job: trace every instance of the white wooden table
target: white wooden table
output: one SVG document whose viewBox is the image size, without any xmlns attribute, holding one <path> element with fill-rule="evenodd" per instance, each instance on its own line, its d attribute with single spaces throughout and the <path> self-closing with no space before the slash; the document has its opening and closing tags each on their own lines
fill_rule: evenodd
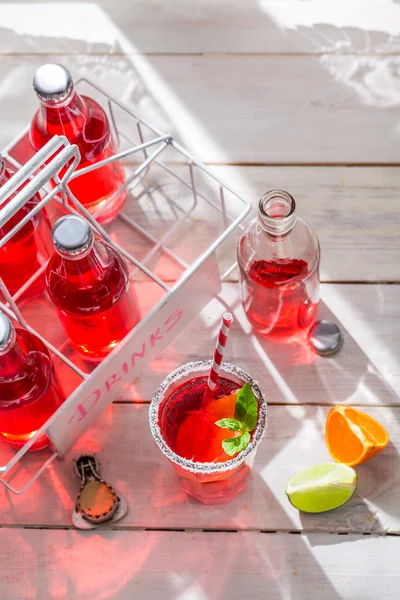
<svg viewBox="0 0 400 600">
<path fill-rule="evenodd" d="M 31 88 L 32 71 L 43 62 L 62 61 L 75 75 L 88 74 L 160 125 L 216 170 L 238 193 L 256 203 L 261 194 L 274 186 L 289 190 L 298 201 L 299 212 L 316 227 L 322 244 L 322 314 L 340 321 L 345 332 L 344 350 L 332 359 L 305 360 L 297 346 L 274 346 L 252 335 L 241 310 L 236 281 L 225 282 L 221 298 L 215 299 L 134 384 L 132 397 L 113 405 L 76 445 L 64 462 L 57 461 L 23 497 L 15 497 L 0 489 L 0 598 L 5 599 L 117 599 L 207 600 L 343 598 L 380 600 L 399 598 L 400 522 L 400 352 L 399 145 L 400 135 L 400 3 L 388 0 L 118 0 L 85 3 L 65 2 L 0 3 L 0 148 L 29 121 L 36 104 Z M 147 425 L 148 401 L 166 373 L 186 360 L 210 355 L 224 302 L 231 306 L 236 318 L 229 342 L 229 358 L 257 377 L 269 401 L 269 432 L 258 452 L 253 480 L 243 493 L 226 506 L 205 507 L 187 500 L 152 440 Z M 356 496 L 343 508 L 321 515 L 302 515 L 289 504 L 283 491 L 290 474 L 313 464 L 330 460 L 324 441 L 324 422 L 329 406 L 339 403 L 361 406 L 388 428 L 392 442 L 382 454 L 358 469 L 360 483 Z M 78 485 L 71 468 L 71 458 L 88 449 L 98 452 L 105 475 L 128 499 L 129 513 L 123 521 L 103 531 L 77 532 L 70 523 Z M 26 469 L 36 463 L 30 456 Z"/>
</svg>

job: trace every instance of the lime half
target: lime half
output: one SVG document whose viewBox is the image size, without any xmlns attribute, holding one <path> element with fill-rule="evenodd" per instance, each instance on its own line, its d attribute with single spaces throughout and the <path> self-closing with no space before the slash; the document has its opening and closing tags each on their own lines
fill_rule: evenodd
<svg viewBox="0 0 400 600">
<path fill-rule="evenodd" d="M 289 481 L 286 488 L 286 493 L 292 505 L 303 512 L 316 513 L 332 510 L 346 503 L 352 496 L 357 488 L 357 474 L 354 469 L 346 465 L 345 464 L 321 464 L 306 469 L 292 476 Z"/>
</svg>

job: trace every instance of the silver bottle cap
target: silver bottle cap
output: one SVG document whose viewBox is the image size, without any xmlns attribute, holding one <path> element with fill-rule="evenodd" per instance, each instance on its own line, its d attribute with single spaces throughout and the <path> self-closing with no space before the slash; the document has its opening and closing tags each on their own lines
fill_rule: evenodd
<svg viewBox="0 0 400 600">
<path fill-rule="evenodd" d="M 12 345 L 14 338 L 15 330 L 9 318 L 4 313 L 0 312 L 0 354 L 2 354 Z"/>
<path fill-rule="evenodd" d="M 309 338 L 311 346 L 316 353 L 322 356 L 329 356 L 334 354 L 340 350 L 343 344 L 343 336 L 341 330 L 335 323 L 324 320 L 316 322 L 310 330 Z"/>
<path fill-rule="evenodd" d="M 35 73 L 33 80 L 33 86 L 38 97 L 46 101 L 47 100 L 61 101 L 68 97 L 73 85 L 71 74 L 63 65 L 50 63 L 40 66 Z"/>
<path fill-rule="evenodd" d="M 73 215 L 67 215 L 57 220 L 53 228 L 52 233 L 53 242 L 56 250 L 61 255 L 70 257 L 79 256 L 91 247 L 93 240 L 93 232 L 88 223 L 81 217 Z"/>
</svg>

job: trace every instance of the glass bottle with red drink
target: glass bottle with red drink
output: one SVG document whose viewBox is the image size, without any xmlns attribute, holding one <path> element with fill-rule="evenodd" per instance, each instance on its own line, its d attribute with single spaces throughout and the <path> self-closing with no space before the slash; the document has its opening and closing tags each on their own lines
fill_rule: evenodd
<svg viewBox="0 0 400 600">
<path fill-rule="evenodd" d="M 284 190 L 272 190 L 264 195 L 259 202 L 258 217 L 252 221 L 239 240 L 238 249 L 238 260 L 242 303 L 248 319 L 258 333 L 277 339 L 285 339 L 310 328 L 315 320 L 319 298 L 319 276 L 320 248 L 317 236 L 310 226 L 297 216 L 295 199 Z"/>
<path fill-rule="evenodd" d="M 117 152 L 116 145 L 112 135 L 108 118 L 102 107 L 92 98 L 78 94 L 75 90 L 70 72 L 63 66 L 58 64 L 45 64 L 36 71 L 33 82 L 34 88 L 40 101 L 40 107 L 32 121 L 30 131 L 30 141 L 36 152 L 41 148 L 55 135 L 64 135 L 72 143 L 78 146 L 81 157 L 79 168 L 85 168 L 110 157 Z M 123 166 L 119 161 L 114 161 L 73 180 L 69 185 L 71 191 L 84 207 L 92 214 L 103 209 L 97 218 L 99 222 L 108 222 L 116 216 L 124 204 L 127 194 L 126 190 L 116 194 L 125 181 Z"/>
<path fill-rule="evenodd" d="M 0 434 L 13 446 L 20 447 L 32 438 L 37 431 L 56 411 L 61 405 L 65 398 L 58 382 L 49 352 L 41 340 L 26 330 L 15 328 L 10 320 L 5 314 L 0 312 Z M 43 435 L 33 444 L 32 449 L 40 449 L 48 445 L 49 441 L 47 436 Z"/>
<path fill-rule="evenodd" d="M 98 362 L 108 355 L 135 325 L 139 321 L 140 316 L 135 294 L 130 282 L 127 266 L 122 256 L 110 245 L 102 240 L 94 238 L 93 231 L 85 220 L 78 216 L 68 215 L 58 220 L 53 229 L 53 241 L 56 251 L 48 263 L 46 274 L 46 281 L 49 294 L 57 310 L 60 320 L 71 343 L 80 356 L 89 361 Z"/>
<path fill-rule="evenodd" d="M 38 213 L 17 232 L 11 238 L 5 245 L 0 248 L 0 275 L 11 294 L 16 293 L 21 286 L 32 277 L 48 257 L 44 241 L 41 237 L 41 233 L 45 234 L 44 229 L 48 224 L 44 209 Z M 0 228 L 0 239 L 10 232 L 40 201 L 40 194 L 35 194 L 9 221 Z M 44 290 L 44 277 L 39 277 L 29 287 L 23 296 L 36 296 Z M 0 188 L 13 176 L 14 172 L 7 168 L 4 159 L 0 156 Z M 6 202 L 7 204 L 16 194 L 12 194 Z"/>
</svg>

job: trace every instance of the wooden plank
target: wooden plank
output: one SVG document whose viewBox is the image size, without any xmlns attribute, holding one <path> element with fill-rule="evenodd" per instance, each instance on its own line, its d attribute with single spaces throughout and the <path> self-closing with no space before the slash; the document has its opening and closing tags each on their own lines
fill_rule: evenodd
<svg viewBox="0 0 400 600">
<path fill-rule="evenodd" d="M 112 531 L 85 535 L 75 531 L 1 530 L 0 554 L 3 566 L 0 582 L 1 596 L 6 600 L 17 597 L 54 599 L 65 598 L 88 600 L 94 597 L 121 600 L 140 598 L 150 600 L 197 599 L 241 600 L 244 596 L 252 600 L 320 597 L 326 600 L 356 600 L 397 599 L 399 580 L 399 540 L 395 538 L 348 536 L 343 537 L 318 534 L 308 536 L 254 533 L 207 533 Z"/>
<path fill-rule="evenodd" d="M 358 467 L 359 487 L 354 497 L 344 506 L 337 510 L 317 515 L 300 514 L 289 502 L 285 494 L 286 483 L 295 472 L 318 463 L 332 461 L 325 444 L 324 426 L 329 407 L 307 406 L 269 406 L 267 434 L 257 452 L 252 479 L 242 493 L 225 505 L 207 506 L 188 500 L 173 470 L 152 439 L 149 431 L 147 405 L 135 405 L 117 404 L 106 411 L 97 422 L 81 439 L 63 462 L 58 461 L 23 495 L 17 497 L 0 489 L 1 525 L 71 526 L 71 516 L 80 484 L 72 468 L 72 458 L 86 452 L 95 452 L 99 455 L 102 475 L 121 492 L 129 504 L 129 513 L 116 527 L 207 529 L 216 530 L 265 530 L 379 533 L 400 533 L 400 514 L 398 508 L 399 485 L 400 409 L 371 407 L 364 409 L 388 429 L 392 442 L 382 453 L 366 464 Z M 25 458 L 12 482 L 18 487 L 26 480 L 28 473 L 37 467 L 42 455 L 35 454 Z M 3 454 L 9 449 L 1 445 Z"/>
<path fill-rule="evenodd" d="M 221 299 L 211 302 L 196 320 L 174 340 L 172 344 L 152 363 L 151 368 L 135 381 L 132 398 L 150 399 L 162 378 L 171 370 L 188 361 L 211 356 L 222 313 L 228 308 L 233 312 L 235 320 L 231 332 L 225 360 L 234 360 L 256 378 L 267 392 L 269 401 L 275 403 L 295 403 L 330 404 L 341 403 L 378 404 L 397 404 L 400 391 L 400 382 L 398 364 L 400 331 L 398 317 L 400 286 L 322 285 L 322 301 L 320 305 L 320 317 L 339 322 L 344 332 L 344 346 L 340 353 L 330 359 L 318 357 L 300 340 L 285 344 L 274 343 L 253 334 L 241 307 L 237 284 L 224 284 Z"/>
<path fill-rule="evenodd" d="M 392 76 L 400 61 L 399 57 L 373 57 L 363 58 L 347 56 L 298 57 L 222 56 L 78 56 L 66 57 L 48 55 L 45 60 L 63 62 L 77 75 L 88 75 L 110 90 L 117 97 L 127 101 L 166 131 L 171 133 L 200 159 L 211 162 L 282 163 L 323 164 L 398 163 L 397 138 L 394 134 L 397 124 L 397 96 L 393 91 L 395 84 Z M 28 123 L 37 105 L 31 86 L 33 71 L 43 62 L 43 58 L 3 56 L 0 65 L 1 94 L 0 113 L 6 115 L 0 137 L 0 146 L 5 145 Z M 379 73 L 380 83 L 376 90 L 375 82 Z M 361 72 L 369 75 L 360 79 Z"/>
<path fill-rule="evenodd" d="M 73 0 L 69 2 L 37 2 L 32 0 L 27 3 L 11 2 L 2 4 L 2 12 L 0 53 L 79 53 L 120 52 L 126 37 L 137 51 L 150 53 L 382 53 L 398 52 L 400 45 L 397 26 L 400 16 L 400 8 L 394 3 L 383 0 L 357 0 L 336 2 L 334 7 L 329 1 L 311 0 L 305 8 L 299 0 L 259 2 L 252 0 L 220 0 L 216 3 L 179 0 L 169 0 L 167 7 L 162 0 L 137 0 L 130 2 L 123 0 L 102 0 L 91 4 Z"/>
<path fill-rule="evenodd" d="M 325 305 L 335 316 L 355 342 L 354 352 L 364 353 L 364 374 L 358 378 L 361 385 L 368 381 L 367 388 L 371 381 L 375 365 L 381 376 L 381 381 L 389 384 L 396 393 L 400 396 L 400 380 L 398 375 L 399 345 L 400 328 L 398 323 L 400 286 L 338 286 L 331 285 L 322 287 L 322 298 Z M 383 386 L 387 390 L 386 385 L 383 384 L 381 397 L 383 402 L 387 392 L 383 392 Z M 378 397 L 380 393 L 377 389 Z"/>
<path fill-rule="evenodd" d="M 352 403 L 382 405 L 396 405 L 400 394 L 399 355 L 400 325 L 398 317 L 398 308 L 400 300 L 400 285 L 323 285 L 319 317 L 338 322 L 344 331 L 344 346 L 340 353 L 330 359 L 318 357 L 308 347 L 304 339 L 285 344 L 275 343 L 254 335 L 244 314 L 239 297 L 238 283 L 223 284 L 222 295 L 212 301 L 192 323 L 175 338 L 172 342 L 131 385 L 125 396 L 126 400 L 149 401 L 163 378 L 168 372 L 186 362 L 211 356 L 222 313 L 228 308 L 234 313 L 234 319 L 225 360 L 233 360 L 254 376 L 268 393 L 268 400 L 273 403 L 314 404 Z M 88 365 L 78 358 L 66 342 L 64 333 L 57 325 L 46 298 L 23 306 L 23 312 L 29 323 L 84 370 L 88 370 Z M 142 283 L 134 286 L 144 315 L 155 302 L 155 284 Z M 59 371 L 66 393 L 71 393 L 80 380 L 64 367 Z"/>
<path fill-rule="evenodd" d="M 400 281 L 399 259 L 400 211 L 397 194 L 400 171 L 399 167 L 247 167 L 213 166 L 212 171 L 242 198 L 252 203 L 253 209 L 246 222 L 256 216 L 259 199 L 268 189 L 281 188 L 291 192 L 296 201 L 298 215 L 306 220 L 318 234 L 322 250 L 321 281 Z M 127 211 L 133 220 L 156 235 L 160 235 L 177 222 L 177 212 L 172 209 L 172 201 L 182 209 L 191 199 L 191 192 L 172 180 L 171 176 L 157 168 L 152 169 L 143 183 L 151 192 L 151 197 L 147 193 L 137 201 L 130 201 Z M 170 249 L 176 251 L 189 262 L 193 259 L 194 250 L 201 250 L 223 231 L 222 219 L 201 200 L 201 205 L 168 242 Z M 222 272 L 232 263 L 236 254 L 236 246 L 241 230 L 229 237 L 219 254 Z M 196 184 L 202 194 L 219 204 L 219 199 L 208 178 L 196 177 Z M 176 175 L 188 180 L 188 167 L 173 166 Z M 144 254 L 143 241 L 138 239 L 133 251 L 138 258 Z M 226 202 L 229 214 L 234 214 L 233 198 L 227 197 Z M 231 278 L 237 280 L 236 271 Z M 128 241 L 132 245 L 132 235 Z"/>
<path fill-rule="evenodd" d="M 256 216 L 259 199 L 269 188 L 280 187 L 292 193 L 296 201 L 298 215 L 306 220 L 317 231 L 321 245 L 321 281 L 375 282 L 400 281 L 399 261 L 400 257 L 400 206 L 397 200 L 397 190 L 400 167 L 226 167 L 212 168 L 215 175 L 235 190 L 240 197 L 251 202 L 253 209 L 245 224 Z M 166 241 L 167 248 L 189 264 L 199 257 L 226 229 L 221 213 L 211 207 L 204 198 L 221 207 L 218 188 L 209 177 L 199 177 L 199 171 L 195 170 L 197 190 L 203 197 L 198 196 L 198 206 L 177 228 L 177 222 L 193 204 L 192 190 L 181 183 L 168 173 L 153 165 L 141 184 L 135 187 L 124 209 L 125 214 L 158 240 L 175 227 L 174 233 Z M 155 245 L 118 219 L 105 227 L 111 236 L 139 260 L 144 260 Z M 156 252 L 153 258 L 146 263 L 163 281 L 175 281 L 185 269 L 163 252 Z M 218 254 L 221 274 L 236 260 L 236 246 L 242 230 L 238 229 L 224 243 Z M 239 214 L 239 202 L 229 193 L 225 199 L 228 214 L 234 218 Z M 171 167 L 177 176 L 189 181 L 189 168 L 175 165 Z M 136 281 L 143 278 L 136 270 L 134 277 Z M 236 270 L 229 279 L 237 282 Z"/>
<path fill-rule="evenodd" d="M 188 147 L 204 160 L 212 162 L 289 163 L 385 163 L 398 162 L 396 142 L 393 135 L 397 112 L 397 100 L 393 100 L 392 91 L 394 83 L 389 71 L 398 63 L 398 58 L 369 58 L 365 60 L 354 57 L 223 57 L 215 56 L 170 58 L 157 56 L 151 59 L 151 66 L 156 72 L 156 77 L 142 69 L 144 60 L 133 57 L 132 62 L 144 75 L 154 93 L 168 92 L 169 97 L 164 99 L 165 110 L 175 126 L 173 130 Z M 377 72 L 387 73 L 388 84 L 380 88 L 379 98 L 375 86 L 365 79 L 359 85 L 354 79 L 363 67 L 372 79 Z"/>
<path fill-rule="evenodd" d="M 398 308 L 400 300 L 400 285 L 323 285 L 319 317 L 338 322 L 344 333 L 344 346 L 337 355 L 329 359 L 319 357 L 312 352 L 303 339 L 284 344 L 275 343 L 254 335 L 241 307 L 238 283 L 223 284 L 221 296 L 213 300 L 190 325 L 177 336 L 173 341 L 132 384 L 124 399 L 134 401 L 149 401 L 163 378 L 170 371 L 186 362 L 211 356 L 222 313 L 228 308 L 234 313 L 234 320 L 226 353 L 226 360 L 232 360 L 252 374 L 267 392 L 269 403 L 322 404 L 349 403 L 383 405 L 396 405 L 400 394 L 399 355 L 400 325 L 398 317 Z M 27 303 L 22 310 L 29 323 L 85 371 L 88 367 L 65 342 L 65 336 L 54 320 L 47 301 L 44 297 L 41 302 Z M 135 286 L 144 314 L 154 302 L 155 286 L 142 283 Z M 67 394 L 71 393 L 80 380 L 72 376 L 69 369 L 63 368 L 59 373 Z"/>
</svg>

